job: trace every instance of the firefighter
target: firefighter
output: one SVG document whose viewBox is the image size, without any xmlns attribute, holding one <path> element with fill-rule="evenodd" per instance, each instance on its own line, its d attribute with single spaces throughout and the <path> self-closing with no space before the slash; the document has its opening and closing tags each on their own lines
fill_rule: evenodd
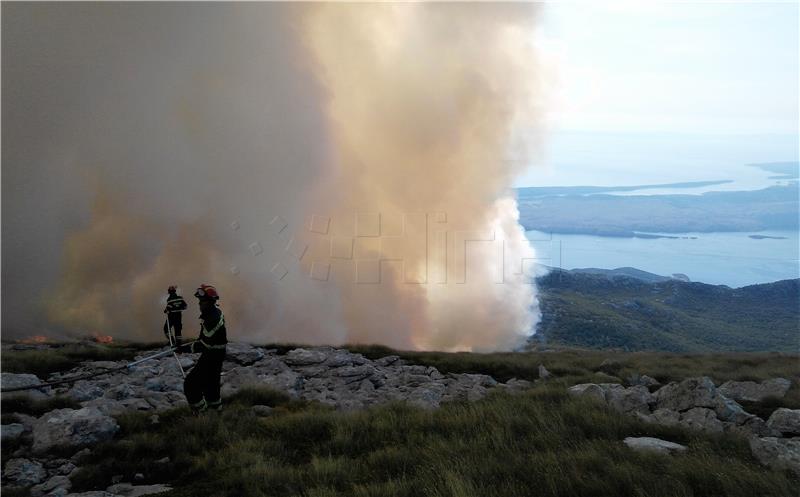
<svg viewBox="0 0 800 497">
<path fill-rule="evenodd" d="M 200 311 L 201 328 L 198 340 L 188 345 L 181 347 L 180 351 L 197 353 L 201 354 L 196 364 L 187 375 L 184 382 L 184 391 L 192 412 L 196 414 L 210 409 L 221 410 L 220 385 L 220 379 L 223 362 L 225 356 L 227 340 L 224 314 L 217 306 L 219 296 L 216 289 L 210 285 L 203 284 L 199 287 L 194 295 L 198 300 Z"/>
<path fill-rule="evenodd" d="M 163 327 L 165 336 L 170 339 L 170 328 L 172 328 L 173 336 L 175 340 L 175 345 L 180 346 L 182 334 L 182 311 L 187 309 L 187 305 L 183 298 L 177 294 L 176 286 L 172 285 L 168 289 L 167 303 L 164 312 L 167 316 Z"/>
</svg>

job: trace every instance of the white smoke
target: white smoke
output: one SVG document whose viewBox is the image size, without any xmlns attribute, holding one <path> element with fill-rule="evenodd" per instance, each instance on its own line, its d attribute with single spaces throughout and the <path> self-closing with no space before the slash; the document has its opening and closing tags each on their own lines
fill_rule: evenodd
<svg viewBox="0 0 800 497">
<path fill-rule="evenodd" d="M 520 226 L 509 187 L 518 170 L 506 161 L 515 131 L 536 127 L 541 103 L 535 51 L 531 45 L 536 9 L 531 4 L 309 4 L 294 6 L 271 4 L 49 4 L 4 6 L 3 123 L 19 122 L 10 142 L 4 138 L 3 225 L 3 333 L 29 334 L 33 332 L 101 333 L 152 340 L 160 334 L 160 301 L 168 284 L 179 284 L 188 293 L 201 282 L 216 284 L 234 337 L 262 342 L 283 341 L 322 343 L 370 342 L 405 348 L 476 350 L 511 349 L 532 332 L 539 317 L 534 287 L 523 274 L 535 258 Z M 27 281 L 21 294 L 8 291 L 16 281 Z M 52 233 L 33 229 L 42 222 L 55 227 Z M 37 266 L 23 264 L 33 256 Z"/>
</svg>

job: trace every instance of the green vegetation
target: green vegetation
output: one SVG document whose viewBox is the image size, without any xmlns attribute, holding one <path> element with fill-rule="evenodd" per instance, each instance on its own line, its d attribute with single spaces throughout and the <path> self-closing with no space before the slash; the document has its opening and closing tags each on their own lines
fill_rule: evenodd
<svg viewBox="0 0 800 497">
<path fill-rule="evenodd" d="M 128 481 L 138 472 L 144 473 L 146 482 L 170 482 L 176 489 L 164 496 L 470 496 L 599 496 L 642 495 L 656 496 L 793 495 L 798 483 L 789 474 L 765 470 L 751 458 L 746 440 L 730 436 L 713 437 L 679 429 L 647 425 L 584 399 L 570 398 L 561 384 L 547 384 L 518 395 L 497 393 L 478 403 L 453 403 L 432 412 L 397 403 L 357 412 L 339 412 L 317 405 L 294 401 L 268 391 L 249 391 L 231 399 L 225 411 L 192 418 L 185 409 L 162 414 L 159 425 L 151 425 L 147 413 L 130 413 L 120 418 L 122 433 L 117 440 L 96 446 L 73 480 L 73 492 L 109 486 L 112 475 L 122 475 Z M 620 441 L 628 436 L 656 436 L 689 445 L 688 453 L 669 457 L 631 452 Z M 247 406 L 254 401 L 260 404 L 266 399 L 276 408 L 272 416 L 258 419 Z M 170 463 L 157 461 L 169 456 Z"/>
<path fill-rule="evenodd" d="M 718 382 L 729 380 L 759 380 L 781 376 L 793 379 L 793 387 L 784 399 L 774 399 L 745 407 L 764 416 L 779 406 L 799 408 L 798 356 L 774 353 L 752 354 L 743 353 L 688 355 L 646 352 L 629 353 L 568 348 L 552 351 L 486 354 L 396 351 L 380 346 L 347 346 L 373 359 L 395 353 L 410 362 L 435 366 L 443 372 L 487 373 L 502 381 L 513 377 L 536 381 L 539 364 L 544 364 L 556 377 L 519 394 L 496 392 L 476 403 L 449 403 L 432 412 L 404 404 L 390 404 L 354 412 L 340 412 L 323 405 L 290 399 L 286 394 L 262 388 L 244 389 L 226 400 L 225 411 L 193 417 L 186 408 L 160 413 L 158 424 L 151 420 L 152 413 L 130 412 L 118 417 L 122 429 L 114 440 L 96 445 L 79 465 L 82 469 L 72 478 L 73 492 L 107 488 L 115 474 L 133 482 L 135 473 L 144 473 L 144 483 L 169 483 L 175 488 L 164 497 L 192 496 L 511 496 L 636 495 L 659 496 L 793 496 L 800 481 L 789 473 L 765 469 L 752 458 L 746 440 L 731 434 L 713 436 L 676 427 L 649 425 L 588 400 L 566 395 L 568 385 L 585 381 L 606 382 L 635 373 L 650 375 L 663 382 L 706 374 Z M 633 452 L 621 443 L 626 436 L 653 436 L 688 445 L 687 453 L 668 456 Z M 49 407 L 35 402 L 11 404 L 4 400 L 3 412 L 20 409 L 33 413 Z M 274 406 L 271 416 L 256 417 L 251 405 Z M 283 344 L 274 347 L 282 354 L 296 346 Z"/>
<path fill-rule="evenodd" d="M 547 343 L 593 348 L 616 348 L 628 350 L 657 350 L 677 352 L 768 351 L 797 352 L 800 347 L 798 328 L 800 321 L 800 280 L 788 280 L 736 289 L 699 283 L 690 283 L 673 280 L 664 282 L 650 283 L 627 277 L 611 278 L 601 275 L 575 273 L 556 270 L 538 280 L 541 291 L 540 302 L 543 318 L 539 328 L 539 339 L 546 339 Z"/>
<path fill-rule="evenodd" d="M 143 350 L 149 350 L 163 346 L 163 343 L 125 343 L 106 345 L 89 342 L 77 342 L 79 343 L 57 344 L 47 348 L 38 348 L 26 350 L 15 350 L 4 347 L 2 351 L 2 359 L 0 363 L 3 372 L 18 373 L 33 373 L 43 380 L 52 373 L 69 370 L 80 365 L 81 361 L 103 361 L 132 360 L 135 355 Z"/>
</svg>

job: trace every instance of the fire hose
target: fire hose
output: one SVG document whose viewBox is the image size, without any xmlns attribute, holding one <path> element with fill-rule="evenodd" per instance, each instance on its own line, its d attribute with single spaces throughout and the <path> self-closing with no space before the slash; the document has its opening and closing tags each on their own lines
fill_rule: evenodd
<svg viewBox="0 0 800 497">
<path fill-rule="evenodd" d="M 21 387 L 7 388 L 0 389 L 1 393 L 13 392 L 37 389 L 57 385 L 75 382 L 130 368 L 147 361 L 166 356 L 170 354 L 175 354 L 178 349 L 182 347 L 186 347 L 195 342 L 190 342 L 179 347 L 173 347 L 155 354 L 134 361 L 124 365 L 74 377 L 54 381 Z M 181 371 L 183 372 L 182 366 Z"/>
</svg>

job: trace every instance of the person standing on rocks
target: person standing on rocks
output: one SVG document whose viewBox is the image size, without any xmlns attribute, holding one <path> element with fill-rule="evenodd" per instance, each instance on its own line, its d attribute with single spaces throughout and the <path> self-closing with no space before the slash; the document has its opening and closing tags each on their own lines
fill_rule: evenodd
<svg viewBox="0 0 800 497">
<path fill-rule="evenodd" d="M 183 298 L 177 294 L 176 286 L 173 285 L 168 287 L 168 292 L 167 303 L 164 312 L 167 316 L 164 325 L 164 334 L 171 343 L 170 336 L 171 332 L 174 339 L 175 345 L 180 346 L 182 333 L 182 311 L 186 309 L 187 305 Z"/>
<path fill-rule="evenodd" d="M 227 336 L 224 315 L 217 305 L 219 298 L 217 291 L 213 286 L 204 284 L 197 289 L 194 295 L 198 300 L 200 311 L 201 329 L 197 340 L 189 345 L 181 347 L 179 351 L 186 352 L 201 353 L 200 357 L 196 364 L 187 375 L 184 382 L 184 391 L 190 407 L 195 414 L 211 409 L 221 410 L 220 381 L 222 367 L 226 352 Z"/>
</svg>

